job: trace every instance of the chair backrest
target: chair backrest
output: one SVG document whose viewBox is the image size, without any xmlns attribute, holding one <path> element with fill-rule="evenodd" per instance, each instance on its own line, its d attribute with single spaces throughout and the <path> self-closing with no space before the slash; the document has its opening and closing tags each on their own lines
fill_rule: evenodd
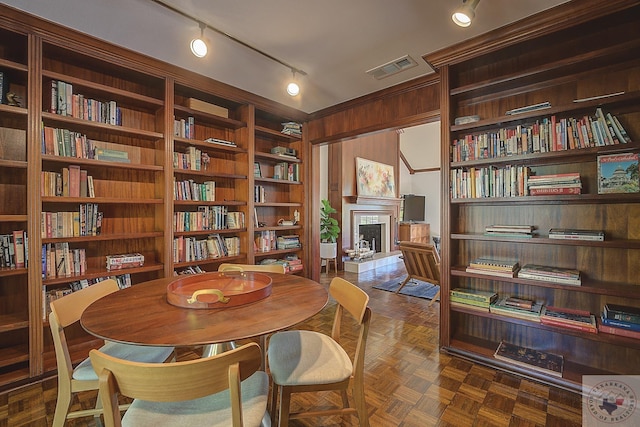
<svg viewBox="0 0 640 427">
<path fill-rule="evenodd" d="M 218 267 L 218 271 L 246 271 L 261 272 L 282 273 L 282 274 L 286 273 L 284 265 L 279 263 L 269 264 L 260 264 L 256 265 L 248 264 L 241 264 L 223 263 Z"/>
<path fill-rule="evenodd" d="M 340 342 L 342 316 L 345 310 L 354 318 L 359 327 L 359 331 L 353 363 L 354 377 L 357 381 L 362 381 L 364 372 L 364 356 L 371 315 L 371 311 L 368 306 L 369 298 L 368 294 L 358 287 L 350 282 L 339 277 L 334 277 L 331 282 L 329 288 L 330 295 L 338 302 L 332 330 L 332 337 L 336 342 Z"/>
<path fill-rule="evenodd" d="M 64 328 L 80 320 L 82 313 L 90 304 L 106 295 L 110 294 L 119 290 L 117 283 L 113 278 L 105 280 L 55 300 L 50 303 L 51 307 L 51 312 L 49 316 L 50 329 L 52 333 L 56 357 L 59 381 L 70 382 L 73 374 L 73 367 L 65 335 Z"/>
<path fill-rule="evenodd" d="M 210 357 L 178 362 L 160 364 L 133 362 L 112 357 L 97 350 L 91 350 L 90 355 L 91 362 L 99 378 L 100 393 L 103 398 L 105 424 L 120 426 L 120 415 L 118 408 L 118 394 L 131 398 L 155 402 L 176 402 L 204 397 L 229 389 L 230 394 L 234 426 L 242 424 L 240 383 L 261 368 L 261 351 L 258 344 L 251 342 L 241 347 Z"/>
<path fill-rule="evenodd" d="M 413 242 L 401 241 L 399 245 L 407 272 L 410 277 L 429 282 L 433 284 L 440 285 L 440 257 L 434 246 L 429 244 Z"/>
</svg>

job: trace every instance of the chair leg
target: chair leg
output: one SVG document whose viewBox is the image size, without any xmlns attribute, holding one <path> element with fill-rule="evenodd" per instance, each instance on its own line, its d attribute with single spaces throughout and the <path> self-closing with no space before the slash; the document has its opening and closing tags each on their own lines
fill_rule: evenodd
<svg viewBox="0 0 640 427">
<path fill-rule="evenodd" d="M 358 415 L 359 421 L 359 425 L 362 427 L 369 427 L 368 418 L 368 414 L 364 394 L 364 384 L 354 384 L 353 392 L 353 396 L 356 410 Z"/>
<path fill-rule="evenodd" d="M 277 420 L 276 415 L 278 408 L 278 402 L 279 386 L 272 382 L 270 393 L 269 406 L 270 404 L 269 410 L 271 418 L 272 425 L 275 425 Z"/>
<path fill-rule="evenodd" d="M 411 278 L 411 277 L 409 274 L 406 279 L 403 281 L 399 287 L 395 292 L 395 293 L 399 293 L 399 292 L 406 284 Z"/>
<path fill-rule="evenodd" d="M 290 404 L 291 396 L 291 392 L 289 388 L 280 386 L 279 389 L 279 398 L 278 425 L 280 427 L 287 427 L 289 422 Z"/>
<path fill-rule="evenodd" d="M 58 393 L 56 405 L 52 427 L 63 427 L 65 423 L 67 414 L 68 414 L 71 402 L 71 395 L 68 393 Z"/>
<path fill-rule="evenodd" d="M 440 289 L 434 296 L 429 304 L 429 306 L 433 305 L 436 301 L 436 300 L 440 295 Z"/>
</svg>

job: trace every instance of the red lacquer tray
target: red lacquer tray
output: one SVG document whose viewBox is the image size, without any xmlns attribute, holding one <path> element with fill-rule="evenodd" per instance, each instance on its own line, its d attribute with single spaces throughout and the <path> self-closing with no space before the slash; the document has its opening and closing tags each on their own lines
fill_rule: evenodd
<svg viewBox="0 0 640 427">
<path fill-rule="evenodd" d="M 187 275 L 175 279 L 167 287 L 167 301 L 174 306 L 195 309 L 212 309 L 232 307 L 251 303 L 267 297 L 271 294 L 272 286 L 272 280 L 268 275 L 252 272 L 228 271 L 230 272 L 215 272 L 193 275 Z"/>
</svg>

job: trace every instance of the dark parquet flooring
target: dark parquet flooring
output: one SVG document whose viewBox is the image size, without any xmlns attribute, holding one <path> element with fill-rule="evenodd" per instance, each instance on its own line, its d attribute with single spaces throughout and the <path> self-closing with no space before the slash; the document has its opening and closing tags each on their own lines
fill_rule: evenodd
<svg viewBox="0 0 640 427">
<path fill-rule="evenodd" d="M 372 427 L 478 426 L 557 426 L 568 427 L 581 425 L 581 400 L 579 395 L 544 385 L 440 353 L 438 349 L 439 303 L 429 306 L 428 300 L 372 289 L 373 284 L 405 276 L 403 264 L 398 264 L 359 274 L 339 272 L 338 274 L 358 285 L 371 296 L 370 304 L 373 314 L 366 354 L 365 380 L 367 403 Z M 37 426 L 51 426 L 56 398 L 56 378 L 0 395 L 0 427 Z M 290 426 L 358 426 L 356 417 L 326 417 L 291 422 Z M 293 395 L 293 409 L 311 404 L 327 406 L 340 400 L 336 393 Z M 329 332 L 334 306 L 331 302 L 324 311 L 298 327 Z M 90 407 L 94 406 L 95 393 L 85 392 L 73 403 L 78 407 Z M 94 426 L 93 418 L 69 421 L 68 426 Z M 198 357 L 197 349 L 186 349 L 179 352 L 179 359 Z M 334 274 L 322 274 L 322 283 L 327 285 Z"/>
</svg>

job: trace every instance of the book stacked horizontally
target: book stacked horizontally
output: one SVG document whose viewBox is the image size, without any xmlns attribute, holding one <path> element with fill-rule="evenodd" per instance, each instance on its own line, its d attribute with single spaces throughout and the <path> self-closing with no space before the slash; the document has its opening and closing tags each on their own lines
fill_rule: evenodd
<svg viewBox="0 0 640 427">
<path fill-rule="evenodd" d="M 578 173 L 563 173 L 561 174 L 556 174 L 533 176 L 529 176 L 527 183 L 529 195 L 556 195 L 577 194 L 581 194 L 581 187 L 582 189 L 580 174 Z"/>
<path fill-rule="evenodd" d="M 601 318 L 601 322 L 599 326 L 599 330 L 604 333 L 612 334 L 640 339 L 640 308 L 613 304 L 605 304 Z"/>
<path fill-rule="evenodd" d="M 519 269 L 519 263 L 517 260 L 500 258 L 486 257 L 481 257 L 472 260 L 466 270 L 467 272 L 479 274 L 513 278 L 515 277 Z"/>
<path fill-rule="evenodd" d="M 563 356 L 519 346 L 501 341 L 494 354 L 494 358 L 551 375 L 559 377 L 562 377 L 564 361 Z"/>
<path fill-rule="evenodd" d="M 540 322 L 540 317 L 543 306 L 542 303 L 531 300 L 507 296 L 503 296 L 490 306 L 490 312 L 502 315 L 536 322 Z"/>
<path fill-rule="evenodd" d="M 456 288 L 450 291 L 450 303 L 452 307 L 465 308 L 480 311 L 488 312 L 491 304 L 496 301 L 498 294 L 492 291 L 487 291 L 472 289 L 460 288 Z"/>
<path fill-rule="evenodd" d="M 600 241 L 604 241 L 605 238 L 604 231 L 600 230 L 573 229 L 557 228 L 551 228 L 549 231 L 549 238 L 553 239 L 570 240 Z"/>
<path fill-rule="evenodd" d="M 581 281 L 580 273 L 578 270 L 554 267 L 532 264 L 525 264 L 518 272 L 518 277 L 526 279 L 558 283 L 563 284 L 581 286 Z"/>
<path fill-rule="evenodd" d="M 542 310 L 540 318 L 540 322 L 545 325 L 555 326 L 592 333 L 597 333 L 598 329 L 596 323 L 595 316 L 589 312 L 583 310 L 545 306 Z"/>
<path fill-rule="evenodd" d="M 533 237 L 533 233 L 536 227 L 532 225 L 490 225 L 485 227 L 485 235 L 489 236 L 500 237 L 510 237 L 525 238 L 529 238 Z"/>
</svg>

